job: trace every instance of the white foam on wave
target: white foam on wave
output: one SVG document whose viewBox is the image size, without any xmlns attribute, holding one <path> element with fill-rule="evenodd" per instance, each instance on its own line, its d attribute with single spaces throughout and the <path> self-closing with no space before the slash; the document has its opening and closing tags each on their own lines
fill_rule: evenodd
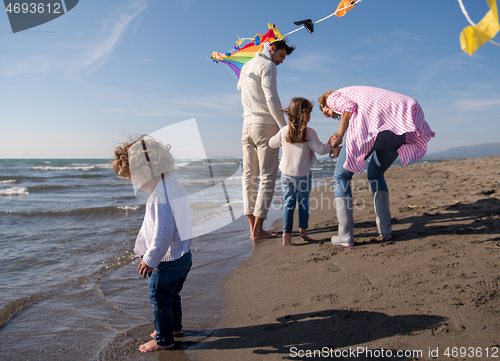
<svg viewBox="0 0 500 361">
<path fill-rule="evenodd" d="M 11 187 L 13 188 L 9 188 L 2 190 L 0 190 L 0 196 L 21 196 L 28 195 L 29 193 L 26 187 Z"/>
<path fill-rule="evenodd" d="M 237 180 L 242 180 L 242 176 L 233 176 L 235 177 L 219 178 L 204 178 L 200 179 L 184 180 L 180 180 L 181 185 L 182 184 L 204 184 L 219 183 L 224 181 Z"/>
<path fill-rule="evenodd" d="M 67 166 L 63 167 L 51 166 L 39 166 L 31 167 L 28 169 L 33 170 L 41 170 L 48 171 L 53 170 L 60 171 L 67 170 L 81 170 L 86 171 L 98 168 L 94 165 L 90 166 L 90 165 L 87 166 Z"/>
<path fill-rule="evenodd" d="M 96 164 L 95 167 L 103 169 L 112 169 L 112 163 L 104 163 L 100 164 Z"/>
<path fill-rule="evenodd" d="M 0 181 L 0 184 L 12 184 L 17 182 L 17 180 L 3 180 L 5 181 Z"/>
<path fill-rule="evenodd" d="M 181 168 L 185 167 L 191 163 L 187 162 L 178 162 L 180 163 L 175 162 L 175 167 L 177 168 Z"/>
<path fill-rule="evenodd" d="M 132 206 L 117 206 L 118 209 L 121 209 L 126 211 L 130 210 L 134 211 L 139 209 L 140 207 L 139 205 L 136 205 Z"/>
<path fill-rule="evenodd" d="M 219 204 L 215 206 L 204 209 L 196 209 L 198 205 L 192 203 L 191 205 L 193 213 L 192 215 L 193 219 L 193 226 L 203 227 L 203 223 L 204 223 L 218 217 L 232 213 L 236 213 L 239 217 L 243 211 L 243 202 L 235 201 L 231 201 L 233 202 L 223 204 Z"/>
</svg>

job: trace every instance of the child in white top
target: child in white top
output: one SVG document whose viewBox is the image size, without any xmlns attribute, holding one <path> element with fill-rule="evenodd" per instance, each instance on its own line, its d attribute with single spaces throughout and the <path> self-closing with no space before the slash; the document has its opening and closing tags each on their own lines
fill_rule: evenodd
<svg viewBox="0 0 500 361">
<path fill-rule="evenodd" d="M 180 293 L 192 264 L 190 248 L 192 233 L 192 225 L 189 200 L 184 189 L 175 176 L 170 174 L 174 167 L 174 160 L 169 151 L 171 146 L 162 144 L 149 137 L 142 136 L 137 140 L 125 143 L 115 149 L 114 171 L 120 176 L 131 179 L 142 190 L 150 193 L 146 206 L 146 211 L 143 223 L 136 240 L 134 252 L 143 259 L 138 267 L 140 273 L 144 278 L 149 277 L 149 286 L 150 300 L 153 307 L 155 332 L 151 335 L 154 339 L 141 345 L 139 351 L 147 352 L 174 348 L 174 335 L 180 335 L 182 328 L 182 314 Z"/>
<path fill-rule="evenodd" d="M 315 131 L 307 125 L 310 120 L 313 104 L 305 98 L 298 97 L 292 99 L 288 108 L 283 111 L 288 115 L 289 124 L 281 129 L 269 142 L 270 147 L 275 148 L 282 146 L 282 155 L 279 166 L 284 197 L 283 204 L 283 245 L 294 245 L 291 234 L 293 226 L 293 215 L 297 200 L 299 204 L 298 208 L 300 235 L 303 241 L 310 241 L 307 232 L 309 216 L 309 195 L 311 187 L 311 167 L 319 166 L 315 156 L 315 152 L 321 155 L 332 153 L 337 156 L 341 148 L 333 148 L 327 143 L 321 143 Z"/>
</svg>

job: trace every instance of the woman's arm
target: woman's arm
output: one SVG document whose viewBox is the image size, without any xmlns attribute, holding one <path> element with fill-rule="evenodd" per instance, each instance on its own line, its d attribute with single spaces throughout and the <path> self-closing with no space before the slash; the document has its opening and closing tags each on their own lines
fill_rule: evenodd
<svg viewBox="0 0 500 361">
<path fill-rule="evenodd" d="M 343 137 L 349 126 L 349 123 L 353 113 L 348 111 L 343 111 L 341 115 L 341 122 L 338 131 L 330 137 L 329 142 L 331 146 L 335 148 L 336 147 L 343 143 L 342 142 Z"/>
</svg>

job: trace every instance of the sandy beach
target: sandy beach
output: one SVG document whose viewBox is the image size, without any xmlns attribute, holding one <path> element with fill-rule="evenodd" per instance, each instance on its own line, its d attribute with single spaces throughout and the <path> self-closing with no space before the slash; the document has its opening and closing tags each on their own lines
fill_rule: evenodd
<svg viewBox="0 0 500 361">
<path fill-rule="evenodd" d="M 377 238 L 372 196 L 365 174 L 354 176 L 353 189 L 356 246 L 350 249 L 332 245 L 330 239 L 337 229 L 331 184 L 325 184 L 311 194 L 310 235 L 315 241 L 306 244 L 295 234 L 295 247 L 283 247 L 280 239 L 263 240 L 257 243 L 251 257 L 228 274 L 219 286 L 225 302 L 223 317 L 211 336 L 199 343 L 188 355 L 198 361 L 310 359 L 314 356 L 319 359 L 351 360 L 487 360 L 500 358 L 500 295 L 498 286 L 500 277 L 500 157 L 455 160 L 390 168 L 386 174 L 390 192 L 394 240 L 382 242 Z M 281 220 L 274 225 L 281 230 Z"/>
</svg>

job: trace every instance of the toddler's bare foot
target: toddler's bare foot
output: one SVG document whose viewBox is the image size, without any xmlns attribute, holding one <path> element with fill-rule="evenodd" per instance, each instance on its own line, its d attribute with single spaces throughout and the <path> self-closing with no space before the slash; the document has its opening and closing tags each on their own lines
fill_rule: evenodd
<svg viewBox="0 0 500 361">
<path fill-rule="evenodd" d="M 296 245 L 292 242 L 292 238 L 291 233 L 283 233 L 283 245 L 286 246 L 291 246 Z"/>
<path fill-rule="evenodd" d="M 182 335 L 182 331 L 174 331 L 173 334 L 174 338 L 175 337 Z M 153 338 L 155 338 L 156 334 L 156 331 L 155 331 L 149 335 Z"/>
<path fill-rule="evenodd" d="M 172 345 L 165 346 L 161 346 L 157 344 L 155 340 L 152 340 L 144 344 L 142 344 L 139 348 L 139 350 L 142 352 L 150 352 L 162 350 L 170 349 L 174 347 L 174 343 L 170 344 Z"/>
</svg>

